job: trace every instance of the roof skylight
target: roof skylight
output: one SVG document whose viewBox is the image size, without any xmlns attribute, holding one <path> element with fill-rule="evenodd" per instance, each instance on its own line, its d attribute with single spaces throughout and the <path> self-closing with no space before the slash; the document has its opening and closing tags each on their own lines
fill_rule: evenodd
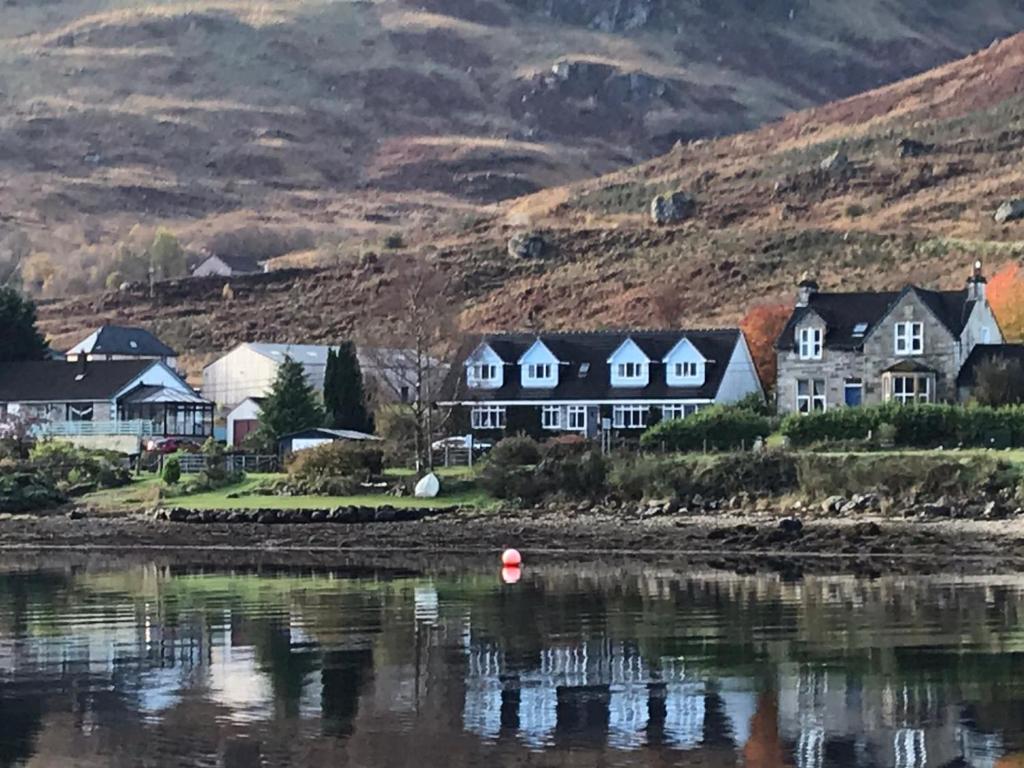
<svg viewBox="0 0 1024 768">
<path fill-rule="evenodd" d="M 862 322 L 856 324 L 853 330 L 853 336 L 864 336 L 866 333 L 868 327 L 868 323 Z"/>
</svg>

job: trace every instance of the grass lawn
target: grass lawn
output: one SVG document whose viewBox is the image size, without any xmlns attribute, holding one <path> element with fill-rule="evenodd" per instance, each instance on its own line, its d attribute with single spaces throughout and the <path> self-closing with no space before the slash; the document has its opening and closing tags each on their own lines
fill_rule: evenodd
<svg viewBox="0 0 1024 768">
<path fill-rule="evenodd" d="M 287 496 L 243 495 L 231 499 L 228 494 L 246 494 L 265 481 L 281 477 L 282 475 L 252 473 L 243 482 L 213 491 L 194 494 L 177 495 L 163 500 L 164 504 L 199 509 L 248 509 L 255 508 L 278 509 L 312 509 L 345 506 L 377 506 L 446 508 L 456 506 L 486 507 L 496 502 L 482 490 L 476 489 L 432 499 L 419 499 L 412 497 L 397 497 L 380 494 L 369 494 L 350 496 Z M 135 511 L 156 505 L 161 480 L 150 474 L 125 487 L 100 491 L 83 497 L 83 501 L 104 511 Z"/>
</svg>

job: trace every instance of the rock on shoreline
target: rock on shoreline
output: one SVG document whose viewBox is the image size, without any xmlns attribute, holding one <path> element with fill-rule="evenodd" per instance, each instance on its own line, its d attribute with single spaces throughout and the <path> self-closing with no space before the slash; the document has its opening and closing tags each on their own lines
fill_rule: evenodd
<svg viewBox="0 0 1024 768">
<path fill-rule="evenodd" d="M 412 508 L 383 505 L 378 507 L 362 506 L 351 506 L 317 509 L 284 509 L 264 508 L 242 509 L 193 509 L 182 507 L 162 507 L 151 510 L 146 514 L 151 520 L 177 523 L 296 524 L 319 523 L 352 524 L 404 522 L 418 521 L 429 516 L 459 511 L 458 509 Z"/>
</svg>

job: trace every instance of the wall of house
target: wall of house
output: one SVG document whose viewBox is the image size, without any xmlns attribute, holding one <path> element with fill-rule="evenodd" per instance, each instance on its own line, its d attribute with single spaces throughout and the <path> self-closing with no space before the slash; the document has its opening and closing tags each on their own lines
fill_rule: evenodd
<svg viewBox="0 0 1024 768">
<path fill-rule="evenodd" d="M 202 393 L 204 397 L 214 401 L 220 409 L 225 409 L 233 407 L 248 397 L 261 397 L 266 395 L 275 380 L 278 366 L 277 362 L 244 346 L 240 346 L 215 361 L 204 369 Z M 321 373 L 320 382 L 321 389 L 323 380 Z"/>
<path fill-rule="evenodd" d="M 821 360 L 801 360 L 797 352 L 789 349 L 778 352 L 777 357 L 776 399 L 778 413 L 783 414 L 797 412 L 797 381 L 801 379 L 826 379 L 826 405 L 830 408 L 845 404 L 845 384 L 848 379 L 861 378 L 864 382 L 864 402 L 880 402 L 882 394 L 880 378 L 872 382 L 865 374 L 865 361 L 858 352 L 829 349 L 825 347 Z"/>
<path fill-rule="evenodd" d="M 987 301 L 976 304 L 961 335 L 961 356 L 956 367 L 961 368 L 973 349 L 978 344 L 1002 344 L 1004 340 L 997 321 Z"/>
<path fill-rule="evenodd" d="M 719 404 L 725 404 L 734 403 L 752 394 L 757 394 L 763 396 L 763 389 L 747 344 L 744 336 L 741 333 L 731 356 L 719 387 L 715 402 Z"/>
<path fill-rule="evenodd" d="M 610 383 L 612 387 L 619 387 L 636 388 L 649 386 L 651 374 L 651 362 L 647 356 L 633 340 L 626 340 L 609 359 L 610 373 Z M 618 375 L 618 365 L 630 363 L 642 366 L 642 376 L 638 378 L 623 378 Z"/>
<path fill-rule="evenodd" d="M 941 401 L 952 401 L 956 399 L 956 380 L 962 361 L 960 354 L 959 342 L 928 308 L 924 306 L 912 292 L 908 292 L 879 324 L 874 327 L 864 341 L 864 367 L 871 381 L 880 383 L 882 371 L 900 362 L 914 361 L 936 371 L 936 400 Z M 895 327 L 897 323 L 909 321 L 923 322 L 923 353 L 912 355 L 897 355 L 895 351 Z M 875 396 L 869 399 L 865 391 L 865 402 L 872 403 L 881 402 L 883 397 L 880 385 Z"/>
</svg>

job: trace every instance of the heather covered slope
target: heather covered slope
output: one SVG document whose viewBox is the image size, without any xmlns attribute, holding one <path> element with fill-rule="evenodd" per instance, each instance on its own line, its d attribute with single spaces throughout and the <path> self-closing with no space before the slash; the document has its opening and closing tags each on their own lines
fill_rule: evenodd
<svg viewBox="0 0 1024 768">
<path fill-rule="evenodd" d="M 497 202 L 624 167 L 669 149 L 674 142 L 750 129 L 791 111 L 879 85 L 952 59 L 1024 26 L 1024 7 L 1008 0 L 808 2 L 613 0 L 295 0 L 178 2 L 174 0 L 8 0 L 0 26 L 0 257 L 47 253 L 54 268 L 33 283 L 46 294 L 78 291 L 102 284 L 102 255 L 130 238 L 131 227 L 165 225 L 193 249 L 208 245 L 216 235 L 258 225 L 285 236 L 273 253 L 302 250 L 295 263 L 322 263 L 380 240 L 390 231 L 434 227 L 469 230 Z"/>
</svg>

